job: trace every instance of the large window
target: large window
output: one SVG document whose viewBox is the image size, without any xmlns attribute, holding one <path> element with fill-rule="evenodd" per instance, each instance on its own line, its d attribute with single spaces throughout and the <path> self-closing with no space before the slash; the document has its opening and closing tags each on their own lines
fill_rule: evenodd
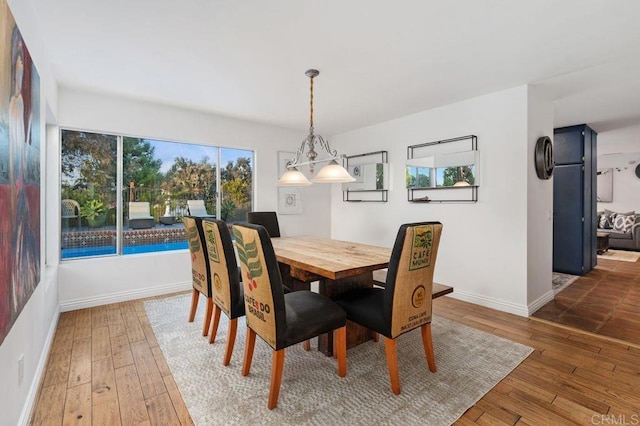
<svg viewBox="0 0 640 426">
<path fill-rule="evenodd" d="M 253 151 L 208 146 L 130 137 L 99 134 L 70 130 L 61 130 L 61 202 L 62 216 L 61 259 L 121 254 L 125 255 L 187 248 L 182 218 L 189 213 L 188 206 L 196 202 L 204 205 L 206 213 L 231 223 L 244 219 L 252 207 L 253 193 Z"/>
<path fill-rule="evenodd" d="M 62 249 L 61 258 L 66 258 L 82 256 L 115 254 L 117 249 L 116 242 L 116 224 L 117 152 L 117 136 L 80 132 L 62 131 L 61 178 L 61 208 L 62 232 L 61 245 Z"/>
</svg>

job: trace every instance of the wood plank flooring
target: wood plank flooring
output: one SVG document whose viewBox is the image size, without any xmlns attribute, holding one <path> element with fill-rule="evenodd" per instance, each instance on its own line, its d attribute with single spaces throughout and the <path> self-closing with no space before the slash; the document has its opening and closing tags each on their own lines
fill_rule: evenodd
<svg viewBox="0 0 640 426">
<path fill-rule="evenodd" d="M 598 258 L 598 267 L 581 277 L 568 287 L 557 294 L 554 300 L 548 303 L 534 313 L 533 317 L 573 327 L 605 336 L 633 343 L 640 344 L 640 261 L 634 262 L 618 261 Z"/>
<path fill-rule="evenodd" d="M 559 424 L 640 424 L 640 346 L 611 341 L 598 336 L 500 312 L 446 297 L 434 300 L 434 313 L 469 326 L 531 346 L 536 350 L 527 359 L 464 414 L 456 424 L 528 425 Z M 32 417 L 33 425 L 89 424 L 102 425 L 182 425 L 193 424 L 149 324 L 141 299 L 62 314 Z M 185 306 L 185 322 L 188 313 Z"/>
<path fill-rule="evenodd" d="M 192 425 L 193 423 L 156 340 L 148 320 L 141 300 L 137 300 L 65 313 L 61 315 L 31 421 L 32 425 L 67 425 L 71 424 L 104 425 Z"/>
</svg>

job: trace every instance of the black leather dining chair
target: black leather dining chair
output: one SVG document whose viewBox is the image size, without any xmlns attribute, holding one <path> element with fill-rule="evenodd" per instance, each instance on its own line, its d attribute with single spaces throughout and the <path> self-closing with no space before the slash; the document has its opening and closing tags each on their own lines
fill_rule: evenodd
<svg viewBox="0 0 640 426">
<path fill-rule="evenodd" d="M 296 291 L 285 294 L 276 257 L 269 235 L 263 226 L 251 224 L 234 224 L 233 230 L 242 270 L 247 329 L 242 375 L 248 375 L 251 367 L 256 335 L 260 336 L 273 350 L 272 372 L 268 403 L 268 408 L 273 410 L 277 405 L 284 364 L 285 348 L 328 332 L 334 332 L 336 358 L 338 362 L 338 375 L 343 378 L 346 374 L 346 314 L 340 307 L 325 296 L 309 291 Z"/>
<path fill-rule="evenodd" d="M 257 212 L 247 212 L 247 222 L 251 224 L 256 224 L 264 226 L 267 231 L 269 236 L 273 238 L 281 236 L 280 231 L 277 214 L 273 211 L 265 211 Z"/>
<path fill-rule="evenodd" d="M 202 219 L 198 217 L 184 216 L 183 220 L 190 253 L 192 272 L 192 286 L 193 286 L 191 307 L 189 317 L 189 323 L 194 321 L 200 295 L 201 293 L 207 298 L 205 318 L 203 328 L 203 336 L 207 336 L 210 323 L 211 316 L 213 309 L 213 303 L 211 285 L 211 278 L 207 256 L 207 250 L 204 241 L 202 225 Z"/>
<path fill-rule="evenodd" d="M 396 395 L 401 393 L 397 359 L 396 338 L 400 335 L 419 327 L 421 328 L 424 349 L 430 371 L 437 372 L 431 330 L 433 277 L 442 226 L 440 222 L 421 222 L 401 225 L 392 252 L 384 288 L 374 287 L 353 289 L 338 296 L 335 300 L 347 313 L 347 318 L 385 337 L 385 349 L 392 390 Z"/>
<path fill-rule="evenodd" d="M 245 314 L 244 296 L 237 263 L 230 232 L 226 223 L 220 220 L 205 218 L 202 222 L 205 243 L 207 251 L 207 257 L 212 283 L 212 297 L 214 305 L 214 309 L 211 321 L 209 342 L 214 344 L 222 311 L 229 319 L 223 365 L 227 366 L 230 362 L 235 342 L 238 318 Z"/>
</svg>

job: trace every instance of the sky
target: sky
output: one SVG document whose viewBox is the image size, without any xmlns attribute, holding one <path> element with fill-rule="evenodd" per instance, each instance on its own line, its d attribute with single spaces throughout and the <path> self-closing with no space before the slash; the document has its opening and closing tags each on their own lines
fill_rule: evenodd
<svg viewBox="0 0 640 426">
<path fill-rule="evenodd" d="M 176 157 L 182 157 L 190 159 L 195 162 L 200 162 L 205 155 L 210 163 L 215 164 L 217 160 L 217 147 L 202 145 L 161 141 L 146 139 L 154 148 L 154 158 L 162 160 L 161 172 L 166 173 L 172 165 Z M 222 166 L 226 165 L 228 161 L 235 162 L 238 157 L 245 156 L 243 157 L 252 156 L 252 151 L 227 148 L 221 148 Z"/>
</svg>

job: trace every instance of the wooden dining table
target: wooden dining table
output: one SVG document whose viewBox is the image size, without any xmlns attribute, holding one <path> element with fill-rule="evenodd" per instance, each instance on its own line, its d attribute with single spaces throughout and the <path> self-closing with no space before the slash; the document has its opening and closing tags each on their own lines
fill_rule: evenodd
<svg viewBox="0 0 640 426">
<path fill-rule="evenodd" d="M 372 245 L 336 240 L 328 238 L 310 236 L 277 237 L 271 239 L 280 268 L 284 284 L 295 290 L 307 288 L 312 281 L 319 281 L 319 293 L 332 298 L 352 288 L 373 286 L 373 271 L 388 267 L 391 249 Z M 372 335 L 369 330 L 355 323 L 348 322 L 347 329 L 348 348 L 354 346 L 370 339 Z M 332 354 L 332 337 L 330 333 L 319 337 L 318 342 L 318 349 L 328 355 Z"/>
<path fill-rule="evenodd" d="M 314 281 L 319 281 L 319 293 L 332 298 L 350 289 L 384 284 L 386 273 L 392 250 L 389 248 L 312 236 L 275 237 L 271 240 L 279 265 L 284 284 L 294 290 L 309 289 L 309 284 Z M 371 331 L 355 323 L 347 321 L 347 346 L 352 347 L 373 338 Z M 332 334 L 319 336 L 318 349 L 327 355 L 332 355 L 333 349 Z M 433 282 L 432 299 L 454 292 L 452 287 Z"/>
</svg>

